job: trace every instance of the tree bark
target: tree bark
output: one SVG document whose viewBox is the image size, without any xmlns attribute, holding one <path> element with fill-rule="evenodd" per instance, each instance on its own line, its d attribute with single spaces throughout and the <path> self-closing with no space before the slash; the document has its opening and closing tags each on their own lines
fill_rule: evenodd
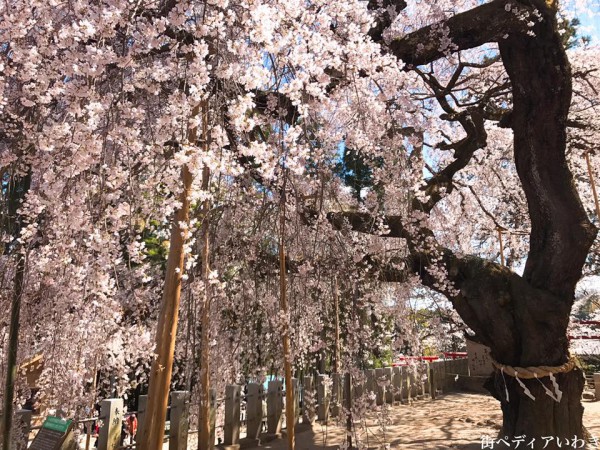
<svg viewBox="0 0 600 450">
<path fill-rule="evenodd" d="M 401 216 L 387 217 L 389 229 L 384 237 L 399 237 L 407 240 L 412 271 L 419 274 L 423 284 L 446 295 L 480 342 L 490 347 L 494 358 L 502 364 L 514 366 L 559 366 L 569 359 L 567 328 L 576 285 L 597 230 L 589 221 L 575 188 L 566 160 L 566 126 L 571 97 L 571 78 L 570 67 L 557 28 L 555 3 L 541 0 L 496 0 L 455 16 L 435 27 L 426 27 L 391 43 L 387 49 L 408 64 L 425 64 L 444 56 L 437 30 L 445 29 L 455 45 L 449 51 L 472 48 L 487 42 L 498 42 L 503 63 L 510 78 L 513 94 L 512 126 L 514 134 L 514 152 L 517 171 L 526 195 L 532 226 L 529 252 L 523 277 L 518 276 L 505 267 L 476 257 L 457 257 L 449 250 L 436 245 L 422 245 L 435 240 L 430 229 L 409 232 L 403 225 Z M 558 402 L 548 396 L 542 384 L 555 393 L 549 378 L 521 380 L 535 400 L 531 399 L 517 380 L 501 372 L 496 372 L 490 388 L 503 409 L 503 428 L 500 435 L 511 439 L 522 435 L 535 440 L 532 448 L 565 449 L 567 439 L 583 439 L 581 395 L 584 382 L 580 368 L 555 376 L 563 397 Z M 353 230 L 375 233 L 373 217 L 362 213 L 335 213 L 328 216 L 331 223 L 339 229 L 349 226 Z M 432 255 L 440 256 L 455 290 L 442 287 L 428 269 Z M 536 10 L 541 14 L 541 21 L 535 20 L 530 28 L 511 11 L 513 7 L 530 13 Z M 387 268 L 383 275 L 392 282 L 403 279 L 403 272 Z M 458 170 L 466 166 L 470 157 L 468 151 Z M 439 200 L 439 196 L 424 210 L 429 212 Z M 455 170 L 443 182 L 450 183 Z"/>
</svg>

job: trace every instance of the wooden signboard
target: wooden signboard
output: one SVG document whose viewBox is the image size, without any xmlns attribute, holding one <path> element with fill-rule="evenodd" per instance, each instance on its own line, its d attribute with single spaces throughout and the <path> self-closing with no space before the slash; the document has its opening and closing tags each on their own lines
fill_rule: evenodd
<svg viewBox="0 0 600 450">
<path fill-rule="evenodd" d="M 41 428 L 29 448 L 31 450 L 75 450 L 75 442 L 73 434 L 73 425 L 71 420 L 64 420 L 50 415 L 44 422 Z"/>
</svg>

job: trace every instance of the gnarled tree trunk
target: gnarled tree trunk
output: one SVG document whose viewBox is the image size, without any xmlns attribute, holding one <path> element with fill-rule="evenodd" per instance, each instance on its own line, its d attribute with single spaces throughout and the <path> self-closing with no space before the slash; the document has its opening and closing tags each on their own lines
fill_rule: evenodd
<svg viewBox="0 0 600 450">
<path fill-rule="evenodd" d="M 387 217 L 388 237 L 401 237 L 407 240 L 413 263 L 412 270 L 419 273 L 424 284 L 446 295 L 480 342 L 490 347 L 494 359 L 502 365 L 518 367 L 560 366 L 569 360 L 567 329 L 576 285 L 597 230 L 589 221 L 574 185 L 565 157 L 567 117 L 571 100 L 571 76 L 570 67 L 558 30 L 556 18 L 557 4 L 551 0 L 495 0 L 455 16 L 433 27 L 424 27 L 383 47 L 410 65 L 427 64 L 443 56 L 445 47 L 434 30 L 442 25 L 458 50 L 473 48 L 489 42 L 498 42 L 502 61 L 511 80 L 513 109 L 502 122 L 513 128 L 515 164 L 527 199 L 531 223 L 530 248 L 523 276 L 519 276 L 503 266 L 474 257 L 457 257 L 450 250 L 439 247 L 423 250 L 425 240 L 434 241 L 433 233 L 426 229 L 410 233 L 403 227 L 402 217 Z M 517 436 L 525 436 L 527 448 L 564 449 L 576 439 L 584 439 L 581 399 L 584 381 L 581 370 L 576 368 L 558 375 L 554 378 L 563 397 L 553 400 L 546 389 L 555 396 L 558 392 L 549 377 L 527 380 L 518 379 L 498 370 L 490 387 L 501 403 L 503 414 L 503 428 L 499 437 L 507 437 L 510 445 Z M 454 146 L 455 160 L 428 181 L 424 189 L 429 198 L 425 203 L 415 199 L 414 210 L 429 212 L 442 197 L 441 189 L 451 192 L 453 175 L 468 164 L 475 150 L 484 146 L 486 137 L 482 116 L 483 106 L 455 115 L 468 136 Z M 441 288 L 428 269 L 431 252 L 441 253 L 450 279 L 459 293 Z M 339 227 L 347 220 L 354 230 L 369 232 L 373 219 L 362 213 L 329 214 L 330 222 Z M 397 270 L 381 268 L 379 277 L 385 281 L 398 281 L 404 277 Z M 372 37 L 376 40 L 381 37 L 381 28 L 389 22 L 385 12 L 380 11 Z M 443 108 L 447 92 L 433 82 L 431 86 Z M 386 5 L 406 6 L 402 0 L 386 0 Z M 522 14 L 529 14 L 532 22 L 518 18 Z"/>
</svg>

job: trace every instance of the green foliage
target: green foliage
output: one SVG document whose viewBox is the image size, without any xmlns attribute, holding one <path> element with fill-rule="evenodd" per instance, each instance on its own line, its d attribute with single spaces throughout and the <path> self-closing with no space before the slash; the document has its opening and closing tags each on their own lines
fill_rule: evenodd
<svg viewBox="0 0 600 450">
<path fill-rule="evenodd" d="M 559 33 L 560 31 L 563 44 L 566 49 L 577 47 L 582 44 L 587 45 L 591 40 L 591 36 L 579 36 L 578 32 L 578 28 L 581 24 L 579 19 L 575 18 L 570 20 L 566 18 L 561 18 L 558 23 Z"/>
<path fill-rule="evenodd" d="M 382 187 L 374 183 L 372 167 L 382 167 L 383 161 L 379 159 L 372 162 L 368 162 L 365 157 L 355 150 L 344 146 L 344 149 L 341 161 L 336 164 L 334 171 L 344 182 L 352 190 L 353 196 L 359 202 L 363 201 L 361 195 L 364 189 L 372 188 L 380 193 Z"/>
<path fill-rule="evenodd" d="M 151 221 L 148 227 L 145 227 L 142 232 L 142 240 L 145 245 L 145 253 L 147 260 L 155 264 L 159 265 L 164 269 L 166 266 L 167 257 L 168 253 L 169 241 L 160 237 L 160 224 L 156 221 Z"/>
</svg>

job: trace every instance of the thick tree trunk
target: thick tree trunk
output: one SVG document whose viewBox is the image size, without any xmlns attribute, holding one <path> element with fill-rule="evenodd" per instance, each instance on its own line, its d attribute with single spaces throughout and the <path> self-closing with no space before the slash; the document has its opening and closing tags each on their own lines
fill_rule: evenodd
<svg viewBox="0 0 600 450">
<path fill-rule="evenodd" d="M 503 120 L 513 128 L 515 165 L 527 200 L 531 224 L 530 249 L 522 278 L 497 264 L 474 257 L 456 257 L 450 250 L 428 243 L 435 242 L 434 232 L 427 229 L 410 232 L 404 227 L 402 216 L 387 217 L 389 229 L 385 236 L 406 238 L 412 260 L 412 270 L 420 275 L 423 284 L 448 296 L 457 311 L 479 340 L 491 348 L 493 357 L 501 364 L 517 367 L 560 366 L 569 360 L 567 328 L 576 285 L 597 230 L 589 221 L 573 182 L 566 159 L 566 127 L 572 92 L 570 66 L 556 25 L 557 4 L 555 0 L 495 0 L 454 16 L 440 24 L 423 28 L 390 43 L 387 50 L 408 64 L 417 65 L 430 63 L 441 57 L 446 50 L 434 28 L 444 27 L 457 50 L 473 48 L 489 42 L 497 42 L 512 88 L 512 112 Z M 581 370 L 575 369 L 555 377 L 563 398 L 554 400 L 547 394 L 542 384 L 557 395 L 548 377 L 521 381 L 535 399 L 530 398 L 518 380 L 501 372 L 496 373 L 492 391 L 501 402 L 504 415 L 502 437 L 506 435 L 513 449 L 518 435 L 531 438 L 520 447 L 542 449 L 569 448 L 565 439 L 583 439 L 581 395 L 583 382 Z M 448 177 L 443 182 L 450 185 L 453 175 L 469 163 L 474 150 L 482 147 L 486 136 L 475 126 L 472 131 L 461 122 L 474 145 L 455 155 L 455 161 L 447 166 Z M 328 214 L 331 224 L 342 229 L 346 220 L 355 231 L 372 232 L 373 218 L 364 213 Z M 443 288 L 427 268 L 431 260 L 431 253 L 441 254 L 450 279 L 459 293 Z M 381 266 L 367 257 L 368 262 L 378 269 L 381 281 L 402 281 L 407 276 L 392 267 Z M 431 196 L 426 208 L 412 206 L 416 211 L 431 211 L 442 196 Z M 434 176 L 427 184 L 425 192 L 429 193 L 440 180 Z"/>
<path fill-rule="evenodd" d="M 524 390 L 514 378 L 500 372 L 495 373 L 495 394 L 500 401 L 503 414 L 503 425 L 499 437 L 509 436 L 508 442 L 513 446 L 517 436 L 523 436 L 528 448 L 540 449 L 544 448 L 549 450 L 569 448 L 583 448 L 576 446 L 571 446 L 575 438 L 580 445 L 585 439 L 582 420 L 583 410 L 580 399 L 584 384 L 584 378 L 581 369 L 577 368 L 569 372 L 556 375 L 556 381 L 563 396 L 559 403 L 547 395 L 542 384 L 554 394 L 555 390 L 552 383 L 548 377 L 529 380 L 521 380 L 536 400 L 526 395 Z"/>
</svg>

